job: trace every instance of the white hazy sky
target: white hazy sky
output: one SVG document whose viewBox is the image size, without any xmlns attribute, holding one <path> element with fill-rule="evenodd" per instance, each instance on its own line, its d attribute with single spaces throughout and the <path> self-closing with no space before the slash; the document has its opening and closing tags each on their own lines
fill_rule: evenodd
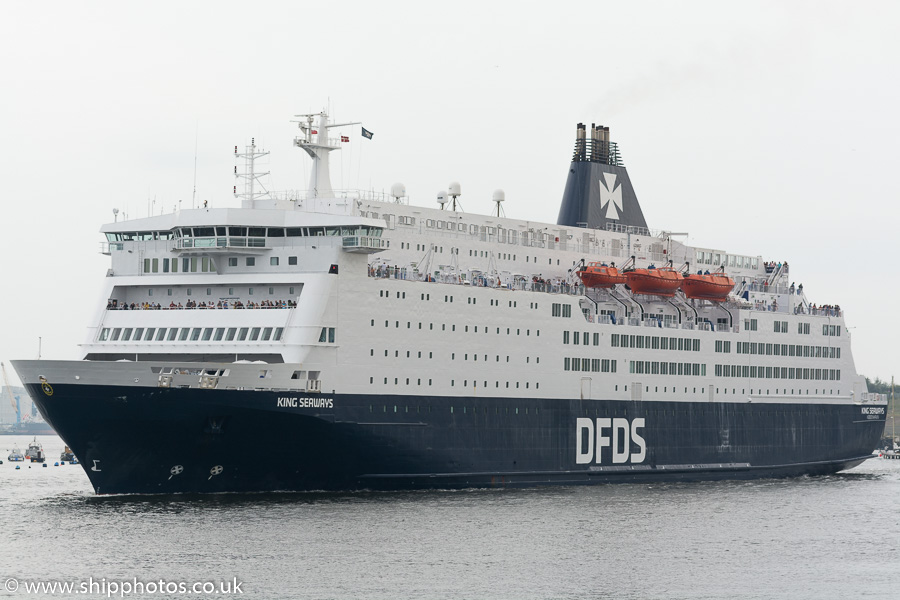
<svg viewBox="0 0 900 600">
<path fill-rule="evenodd" d="M 134 217 L 191 204 L 197 138 L 197 198 L 216 206 L 233 206 L 233 148 L 255 138 L 270 151 L 271 189 L 304 188 L 308 175 L 302 152 L 291 147 L 293 115 L 329 107 L 339 120 L 361 120 L 376 136 L 362 141 L 353 127 L 348 151 L 331 165 L 333 185 L 388 190 L 394 181 L 404 181 L 414 204 L 430 204 L 450 180 L 461 181 L 466 211 L 488 213 L 493 189 L 505 189 L 507 215 L 555 223 L 578 121 L 610 125 L 651 228 L 690 232 L 688 243 L 790 262 L 794 278 L 817 304 L 838 304 L 845 308 L 858 370 L 873 378 L 895 375 L 900 327 L 894 310 L 900 298 L 895 249 L 900 217 L 897 168 L 900 133 L 900 5 L 893 2 L 447 2 L 51 2 L 4 2 L 0 26 L 0 167 L 3 173 L 0 204 L 0 360 L 36 357 L 40 335 L 45 358 L 75 358 L 98 295 L 109 259 L 99 253 L 99 225 L 111 220 L 114 206 Z"/>
</svg>

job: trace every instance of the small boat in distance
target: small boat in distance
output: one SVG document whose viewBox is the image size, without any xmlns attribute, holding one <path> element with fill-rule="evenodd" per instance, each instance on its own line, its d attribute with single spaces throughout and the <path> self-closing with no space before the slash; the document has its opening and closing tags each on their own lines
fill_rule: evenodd
<svg viewBox="0 0 900 600">
<path fill-rule="evenodd" d="M 44 462 L 45 458 L 44 452 L 41 444 L 37 442 L 35 437 L 29 445 L 27 449 L 24 457 L 32 462 Z"/>
<path fill-rule="evenodd" d="M 76 460 L 75 456 L 71 449 L 67 446 L 65 446 L 63 451 L 61 452 L 60 459 L 61 462 L 75 462 Z"/>
<path fill-rule="evenodd" d="M 681 287 L 685 295 L 689 298 L 707 300 L 717 302 L 724 302 L 733 289 L 735 284 L 734 280 L 723 272 L 711 273 L 702 274 L 698 273 L 685 275 Z"/>
<path fill-rule="evenodd" d="M 14 447 L 8 456 L 8 460 L 11 462 L 17 462 L 26 460 L 24 456 L 18 447 Z"/>
<path fill-rule="evenodd" d="M 610 288 L 617 284 L 623 284 L 627 281 L 625 275 L 620 272 L 614 265 L 609 266 L 605 263 L 597 262 L 591 262 L 581 270 L 577 271 L 577 274 L 587 288 Z"/>
<path fill-rule="evenodd" d="M 638 268 L 629 270 L 625 272 L 627 283 L 633 293 L 644 295 L 655 295 L 667 297 L 673 297 L 683 282 L 683 275 L 669 265 L 658 268 L 650 264 L 647 268 Z"/>
</svg>

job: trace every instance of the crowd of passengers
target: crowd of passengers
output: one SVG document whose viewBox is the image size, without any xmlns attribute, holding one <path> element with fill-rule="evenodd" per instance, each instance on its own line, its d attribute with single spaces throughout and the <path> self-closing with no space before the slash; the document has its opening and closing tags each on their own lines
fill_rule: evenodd
<svg viewBox="0 0 900 600">
<path fill-rule="evenodd" d="M 226 300 L 220 300 L 215 303 L 211 302 L 199 302 L 189 300 L 186 304 L 171 302 L 168 307 L 164 307 L 159 303 L 144 302 L 140 303 L 121 303 L 116 299 L 110 299 L 107 305 L 107 310 L 169 310 L 202 309 L 271 309 L 296 308 L 296 302 L 291 300 L 285 300 L 253 302 L 243 303 L 239 299 L 230 303 Z"/>
<path fill-rule="evenodd" d="M 782 262 L 769 261 L 763 263 L 766 273 L 771 273 L 776 272 L 782 268 L 782 265 L 786 271 L 788 271 L 788 264 L 786 261 L 782 263 Z"/>
<path fill-rule="evenodd" d="M 810 304 L 806 310 L 801 304 L 797 309 L 797 314 L 808 314 L 816 316 L 822 316 L 841 317 L 841 310 L 839 305 L 824 305 L 818 306 L 815 304 Z"/>
</svg>

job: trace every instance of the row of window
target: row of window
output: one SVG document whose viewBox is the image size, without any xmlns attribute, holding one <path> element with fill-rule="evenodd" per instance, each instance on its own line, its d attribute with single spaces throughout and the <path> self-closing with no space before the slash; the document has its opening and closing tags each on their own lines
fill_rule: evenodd
<svg viewBox="0 0 900 600">
<path fill-rule="evenodd" d="M 406 358 L 412 358 L 412 351 L 406 350 Z M 394 358 L 400 358 L 399 350 L 394 350 Z M 417 358 L 423 358 L 423 351 L 417 351 Z M 433 352 L 428 351 L 427 356 L 428 360 L 433 358 Z M 478 354 L 472 354 L 472 361 L 478 361 Z M 389 350 L 385 348 L 384 353 L 384 357 L 389 357 Z M 501 355 L 495 355 L 495 362 L 500 362 Z M 463 360 L 469 360 L 469 354 L 465 352 Z M 506 364 L 510 362 L 510 356 L 506 355 L 505 360 Z M 526 364 L 530 364 L 530 356 L 526 356 Z M 536 361 L 535 365 L 540 363 L 540 357 L 535 357 Z M 370 356 L 374 357 L 374 349 L 370 349 Z M 488 355 L 484 355 L 483 361 L 489 361 Z M 451 360 L 455 360 L 455 353 L 451 353 Z"/>
<path fill-rule="evenodd" d="M 161 259 L 157 258 L 145 258 L 143 261 L 143 273 L 156 273 L 160 272 L 160 266 L 162 273 L 175 273 L 179 272 L 179 258 L 174 258 L 170 259 L 166 258 Z M 207 257 L 186 257 L 181 259 L 181 271 L 184 273 L 208 272 L 212 273 L 216 272 L 215 261 Z"/>
<path fill-rule="evenodd" d="M 154 341 L 212 341 L 216 342 L 223 341 L 227 342 L 236 341 L 278 341 L 282 339 L 283 327 L 200 328 L 142 328 L 102 328 L 97 339 L 101 342 Z"/>
<path fill-rule="evenodd" d="M 671 362 L 647 361 L 629 361 L 629 372 L 633 374 L 654 374 L 665 375 L 706 376 L 706 364 Z"/>
<path fill-rule="evenodd" d="M 841 336 L 841 325 L 835 325 L 823 324 L 822 336 Z M 788 321 L 774 321 L 774 332 L 779 333 L 788 333 Z M 810 335 L 810 323 L 806 322 L 800 322 L 798 325 L 798 334 Z M 756 330 L 755 325 L 752 330 Z"/>
<path fill-rule="evenodd" d="M 726 365 L 716 364 L 715 369 L 715 375 L 722 377 L 758 378 L 777 379 L 818 380 L 837 381 L 841 380 L 841 371 L 837 369 L 803 368 L 785 367 L 770 367 L 739 365 Z"/>
<path fill-rule="evenodd" d="M 408 406 L 399 407 L 393 404 L 392 411 L 390 406 L 386 405 L 382 405 L 382 410 L 378 411 L 376 406 L 370 404 L 369 409 L 370 413 L 378 412 L 387 413 L 391 412 L 396 413 L 432 413 L 432 406 L 423 407 L 419 406 L 412 407 Z M 452 404 L 449 408 L 449 413 L 478 414 L 478 406 L 473 406 L 469 407 L 465 406 L 453 408 Z M 531 414 L 538 415 L 540 410 L 536 407 L 524 407 L 521 414 L 528 415 L 530 410 Z M 511 413 L 510 407 L 504 407 L 503 414 L 520 414 L 520 409 L 514 406 Z M 494 410 L 493 414 L 497 415 L 501 414 L 500 407 L 494 405 Z M 482 409 L 482 414 L 491 414 L 490 407 Z M 421 379 L 418 379 L 418 385 L 421 385 Z M 430 378 L 427 385 L 431 385 Z M 374 382 L 370 378 L 370 383 Z"/>
<path fill-rule="evenodd" d="M 751 354 L 800 357 L 841 359 L 841 347 L 835 347 L 800 345 L 788 344 L 777 344 L 757 342 L 736 342 L 736 349 L 738 354 Z"/>
<path fill-rule="evenodd" d="M 483 325 L 482 329 L 483 333 L 489 333 L 489 328 Z M 434 323 L 428 323 L 428 330 L 434 330 Z M 479 326 L 472 326 L 474 333 L 479 333 Z M 464 325 L 464 332 L 469 332 L 470 328 L 470 325 Z M 506 335 L 511 335 L 512 328 L 506 328 Z M 375 327 L 375 319 L 370 319 L 370 326 Z M 418 322 L 418 329 L 423 330 L 423 322 Z M 451 324 L 451 331 L 456 332 L 456 324 Z M 517 327 L 515 335 L 521 335 L 521 329 Z M 446 324 L 441 324 L 441 330 L 446 332 Z M 501 327 L 496 327 L 496 334 L 501 334 Z M 400 321 L 395 321 L 395 328 L 399 328 Z M 389 327 L 389 320 L 385 320 L 385 327 Z M 411 322 L 407 322 L 407 329 L 411 329 Z M 526 336 L 530 336 L 530 329 L 526 329 Z M 540 330 L 536 330 L 536 336 L 540 337 Z"/>
<path fill-rule="evenodd" d="M 617 373 L 617 361 L 614 359 L 592 359 L 573 357 L 564 357 L 564 371 L 571 371 L 599 372 L 610 373 Z"/>
<path fill-rule="evenodd" d="M 379 290 L 379 297 L 386 298 L 390 298 L 390 291 L 384 290 Z M 406 299 L 406 292 L 397 291 L 394 296 L 398 299 Z M 420 300 L 430 301 L 430 293 L 422 293 L 420 296 Z M 490 299 L 490 306 L 500 306 L 500 301 L 495 299 Z M 471 297 L 467 297 L 468 304 L 477 304 L 477 298 Z M 508 308 L 517 308 L 517 301 L 508 301 Z M 453 296 L 445 296 L 445 302 L 453 302 Z M 530 304 L 530 308 L 538 308 L 538 303 L 532 302 Z"/>
<path fill-rule="evenodd" d="M 610 337 L 612 347 L 657 349 L 663 350 L 684 351 L 700 351 L 700 340 L 696 338 L 688 338 L 657 336 L 649 336 L 618 334 L 612 334 Z M 594 345 L 597 345 L 596 336 Z"/>
<path fill-rule="evenodd" d="M 522 382 L 510 382 L 506 381 L 502 389 L 519 389 Z M 414 384 L 412 378 L 405 378 L 405 385 L 415 385 L 420 386 L 423 380 L 417 377 Z M 483 386 L 478 386 L 479 381 L 472 380 L 472 386 L 476 388 L 478 387 L 489 388 L 489 381 L 483 381 Z M 402 379 L 398 377 L 393 377 L 393 385 L 403 385 Z M 391 378 L 383 377 L 383 385 L 389 385 Z M 495 389 L 501 389 L 500 381 L 495 381 Z M 530 389 L 530 382 L 524 382 L 524 389 Z M 469 387 L 469 380 L 464 380 L 462 386 Z M 539 389 L 539 383 L 535 381 L 534 389 Z M 369 384 L 374 384 L 374 377 L 370 377 Z M 427 385 L 432 386 L 432 379 L 428 379 Z M 455 380 L 451 380 L 451 387 L 455 387 Z M 449 412 L 453 412 L 452 406 Z M 514 387 L 510 384 L 514 383 Z"/>
<path fill-rule="evenodd" d="M 227 290 L 227 296 L 231 299 L 235 299 L 235 288 L 229 287 Z M 212 296 L 213 294 L 214 288 L 207 287 L 205 290 L 205 296 Z M 250 287 L 248 290 L 248 295 L 255 295 L 255 293 L 259 288 Z M 295 287 L 292 286 L 288 288 L 288 294 L 292 296 L 295 295 Z M 275 287 L 270 286 L 268 288 L 268 295 L 275 295 Z M 215 288 L 215 292 L 217 296 L 222 295 L 224 288 Z M 194 288 L 185 288 L 187 296 L 192 296 Z M 148 297 L 154 296 L 154 288 L 148 288 Z M 167 296 L 173 296 L 173 288 L 167 288 Z"/>
<path fill-rule="evenodd" d="M 571 308 L 572 308 L 570 304 L 552 303 L 552 312 L 551 310 L 552 317 L 560 317 L 571 318 Z"/>
<path fill-rule="evenodd" d="M 216 273 L 215 259 L 206 257 L 186 257 L 180 259 L 180 270 L 184 273 Z M 143 263 L 143 273 L 179 273 L 179 258 L 174 258 L 144 258 Z M 256 257 L 245 257 L 244 262 L 247 267 L 256 267 Z M 280 257 L 272 255 L 269 259 L 270 266 L 280 266 Z M 235 257 L 228 257 L 228 267 L 237 267 L 239 259 Z M 288 256 L 288 266 L 296 266 L 298 262 L 298 256 Z"/>
<path fill-rule="evenodd" d="M 723 253 L 710 251 L 698 250 L 696 256 L 696 264 L 702 264 L 728 266 L 737 268 L 758 269 L 759 263 L 759 258 L 739 255 L 730 255 Z"/>
</svg>

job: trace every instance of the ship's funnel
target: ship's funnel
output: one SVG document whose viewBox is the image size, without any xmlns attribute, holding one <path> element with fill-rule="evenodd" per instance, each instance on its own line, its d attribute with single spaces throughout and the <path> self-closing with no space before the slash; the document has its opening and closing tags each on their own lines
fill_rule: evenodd
<svg viewBox="0 0 900 600">
<path fill-rule="evenodd" d="M 609 127 L 591 125 L 591 136 L 587 138 L 584 124 L 580 122 L 577 126 L 575 147 L 558 219 L 558 225 L 587 227 L 600 229 L 623 230 L 631 227 L 634 232 L 647 232 L 647 225 L 616 144 L 610 141 Z"/>
</svg>

